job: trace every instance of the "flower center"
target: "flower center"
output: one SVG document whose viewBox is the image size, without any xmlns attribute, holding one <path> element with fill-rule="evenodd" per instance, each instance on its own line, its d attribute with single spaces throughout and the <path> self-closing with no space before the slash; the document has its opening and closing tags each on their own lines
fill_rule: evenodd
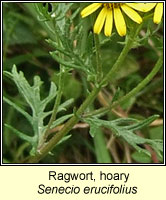
<svg viewBox="0 0 166 200">
<path fill-rule="evenodd" d="M 111 8 L 111 9 L 121 7 L 119 6 L 123 3 L 104 3 L 104 6 L 108 8 L 108 9 Z"/>
</svg>

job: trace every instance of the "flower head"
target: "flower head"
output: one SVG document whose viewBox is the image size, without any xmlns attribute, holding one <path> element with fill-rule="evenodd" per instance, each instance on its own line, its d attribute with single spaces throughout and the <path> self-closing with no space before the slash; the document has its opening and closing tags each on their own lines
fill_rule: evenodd
<svg viewBox="0 0 166 200">
<path fill-rule="evenodd" d="M 122 36 L 126 35 L 126 25 L 122 11 L 131 19 L 135 22 L 139 24 L 142 22 L 142 18 L 141 17 L 135 10 L 140 10 L 141 8 L 140 4 L 138 3 L 133 4 L 134 3 L 92 3 L 92 4 L 86 7 L 82 10 L 81 15 L 83 18 L 91 14 L 101 7 L 102 8 L 95 22 L 93 29 L 94 29 L 94 33 L 99 34 L 104 26 L 104 32 L 106 36 L 110 36 L 112 32 L 113 25 L 113 21 L 114 21 L 116 29 L 119 35 Z M 130 4 L 132 4 L 133 5 L 131 7 Z"/>
</svg>

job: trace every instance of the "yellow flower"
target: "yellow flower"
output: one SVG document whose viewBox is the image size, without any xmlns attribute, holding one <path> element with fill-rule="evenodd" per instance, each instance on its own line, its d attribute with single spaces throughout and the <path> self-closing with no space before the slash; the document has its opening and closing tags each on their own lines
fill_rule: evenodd
<svg viewBox="0 0 166 200">
<path fill-rule="evenodd" d="M 126 34 L 126 25 L 122 11 L 130 18 L 134 21 L 139 24 L 142 22 L 142 18 L 141 17 L 135 10 L 139 10 L 141 8 L 140 7 L 139 3 L 135 3 L 134 5 L 130 6 L 130 3 L 92 3 L 92 4 L 86 7 L 82 10 L 81 15 L 83 18 L 91 14 L 101 7 L 103 7 L 102 8 L 95 22 L 94 27 L 94 33 L 99 34 L 104 26 L 104 33 L 106 36 L 110 36 L 112 32 L 113 24 L 113 20 L 115 24 L 115 26 L 117 31 L 120 36 L 125 36 Z"/>
<path fill-rule="evenodd" d="M 163 3 L 142 3 L 142 10 L 140 9 L 141 11 L 146 12 L 150 11 L 151 10 L 155 7 L 153 21 L 155 22 L 153 23 L 159 24 L 161 21 L 163 13 Z"/>
</svg>

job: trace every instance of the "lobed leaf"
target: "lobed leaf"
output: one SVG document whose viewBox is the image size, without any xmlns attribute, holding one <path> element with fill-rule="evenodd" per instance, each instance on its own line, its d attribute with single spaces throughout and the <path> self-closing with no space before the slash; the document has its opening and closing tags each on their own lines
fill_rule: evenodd
<svg viewBox="0 0 166 200">
<path fill-rule="evenodd" d="M 31 153 L 35 154 L 40 143 L 40 141 L 43 141 L 44 135 L 46 128 L 44 124 L 44 119 L 53 112 L 49 111 L 45 112 L 45 109 L 48 103 L 55 97 L 57 93 L 57 89 L 56 85 L 52 82 L 50 88 L 48 96 L 45 99 L 41 100 L 40 93 L 40 86 L 41 86 L 43 82 L 41 80 L 39 76 L 35 76 L 33 85 L 31 86 L 26 79 L 21 71 L 18 74 L 16 66 L 14 65 L 12 69 L 12 73 L 8 72 L 6 72 L 6 73 L 10 79 L 11 78 L 15 83 L 21 95 L 22 95 L 32 111 L 31 115 L 18 106 L 17 104 L 8 99 L 8 98 L 4 97 L 4 101 L 14 108 L 16 110 L 22 114 L 30 123 L 33 127 L 34 135 L 33 137 L 29 137 L 26 133 L 23 133 L 11 126 L 7 124 L 6 123 L 6 127 L 12 131 L 19 137 L 24 140 L 28 141 L 32 146 L 32 148 Z M 51 127 L 52 128 L 62 123 L 66 120 L 70 118 L 72 115 L 66 115 L 54 121 Z M 66 109 L 66 107 L 70 105 L 73 101 L 73 99 L 70 99 L 60 105 L 57 112 L 59 112 Z"/>
<path fill-rule="evenodd" d="M 149 156 L 150 156 L 150 152 L 143 148 L 138 145 L 143 144 L 149 144 L 156 152 L 160 158 L 162 160 L 163 144 L 162 140 L 153 140 L 141 137 L 135 134 L 133 131 L 141 129 L 145 127 L 151 123 L 160 116 L 156 115 L 154 115 L 150 117 L 144 120 L 138 122 L 138 120 L 131 118 L 122 118 L 111 121 L 101 120 L 102 119 L 92 118 L 94 117 L 84 119 L 84 121 L 90 125 L 90 133 L 92 137 L 94 137 L 99 127 L 105 127 L 111 129 L 111 130 L 116 136 L 121 138 L 128 143 L 139 152 L 141 153 L 141 152 L 146 154 Z M 132 122 L 132 123 L 135 123 L 131 125 L 127 125 Z"/>
</svg>

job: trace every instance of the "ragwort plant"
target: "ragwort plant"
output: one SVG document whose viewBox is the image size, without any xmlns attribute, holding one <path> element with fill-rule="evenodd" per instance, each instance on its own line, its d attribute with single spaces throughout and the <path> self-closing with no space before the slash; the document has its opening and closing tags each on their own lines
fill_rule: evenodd
<svg viewBox="0 0 166 200">
<path fill-rule="evenodd" d="M 5 80 L 12 80 L 18 88 L 18 91 L 25 101 L 24 105 L 18 97 L 14 98 L 6 92 L 4 92 L 4 102 L 26 118 L 32 128 L 23 129 L 24 124 L 21 124 L 21 130 L 7 122 L 11 120 L 5 120 L 4 129 L 4 141 L 6 138 L 5 132 L 9 131 L 8 136 L 14 133 L 18 137 L 25 142 L 16 147 L 16 155 L 13 155 L 14 159 L 4 158 L 4 162 L 34 163 L 52 161 L 44 160 L 50 153 L 54 157 L 57 147 L 64 142 L 68 143 L 72 136 L 72 131 L 77 126 L 85 126 L 85 133 L 88 129 L 93 140 L 94 146 L 91 153 L 95 155 L 95 159 L 89 162 L 109 163 L 146 162 L 162 162 L 163 158 L 163 139 L 149 138 L 147 134 L 143 134 L 140 130 L 147 130 L 148 126 L 159 118 L 158 112 L 152 115 L 132 116 L 131 110 L 137 103 L 137 99 L 142 94 L 146 94 L 146 89 L 153 86 L 154 82 L 154 78 L 161 69 L 163 64 L 162 41 L 161 34 L 157 34 L 162 27 L 162 17 L 163 3 L 44 3 L 20 3 L 20 7 L 23 7 L 34 19 L 29 23 L 26 15 L 23 19 L 32 26 L 34 20 L 39 28 L 44 30 L 47 36 L 45 45 L 50 47 L 49 54 L 57 62 L 59 71 L 49 70 L 51 79 L 49 92 L 44 98 L 40 96 L 42 92 L 41 86 L 43 83 L 39 75 L 34 77 L 33 84 L 30 84 L 22 71 L 18 70 L 17 63 L 13 61 L 12 71 L 8 69 L 11 67 L 4 67 L 4 73 Z M 140 48 L 144 49 L 150 43 L 153 52 L 158 59 L 152 68 L 144 78 L 140 79 L 138 75 L 133 73 L 139 69 L 130 53 Z M 127 88 L 129 81 L 119 85 L 121 76 L 123 80 L 131 75 L 130 82 L 134 81 L 134 87 Z M 9 62 L 7 58 L 7 49 L 9 46 L 5 42 L 10 40 L 5 40 L 4 45 L 4 66 Z M 70 94 L 78 85 L 78 89 L 74 95 L 77 100 L 70 98 Z M 13 16 L 20 20 L 22 15 L 13 11 Z M 136 66 L 133 72 L 125 73 L 132 65 Z M 5 21 L 8 16 L 4 16 L 4 25 L 8 26 L 9 21 Z M 76 85 L 72 78 L 73 72 L 77 78 Z M 79 93 L 80 87 L 83 87 L 84 94 Z M 91 144 L 87 141 L 85 141 L 87 149 Z M 125 156 L 120 156 L 119 148 Z M 70 81 L 73 85 L 67 90 Z M 119 45 L 118 50 L 114 52 L 113 48 L 117 49 L 117 45 Z M 155 40 L 157 40 L 158 47 L 155 46 Z M 104 58 L 107 54 L 110 60 Z M 105 62 L 110 65 L 108 69 Z M 125 87 L 126 93 L 121 89 Z"/>
</svg>

